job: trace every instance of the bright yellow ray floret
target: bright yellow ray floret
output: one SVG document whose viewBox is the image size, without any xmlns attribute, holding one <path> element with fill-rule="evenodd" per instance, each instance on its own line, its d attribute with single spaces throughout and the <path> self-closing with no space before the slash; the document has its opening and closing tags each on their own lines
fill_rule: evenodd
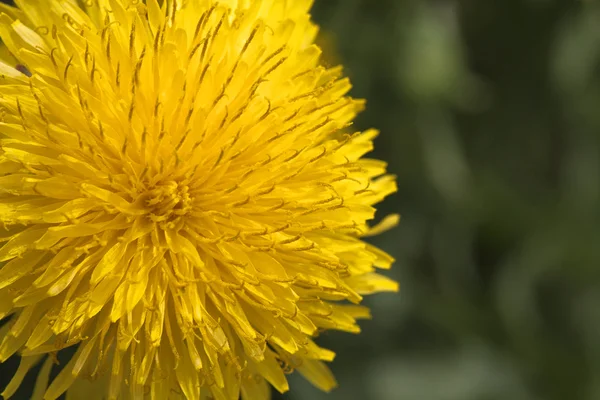
<svg viewBox="0 0 600 400">
<path fill-rule="evenodd" d="M 379 233 L 398 222 L 393 215 L 371 230 L 366 222 L 374 217 L 374 205 L 396 189 L 394 179 L 385 173 L 385 162 L 360 157 L 371 150 L 376 131 L 350 134 L 349 126 L 364 103 L 345 96 L 351 86 L 338 69 L 320 65 L 320 49 L 313 44 L 317 30 L 308 15 L 312 0 L 16 0 L 17 8 L 1 5 L 0 36 L 6 47 L 0 63 L 0 225 L 0 318 L 9 321 L 0 327 L 0 362 L 18 353 L 22 363 L 3 395 L 12 396 L 29 370 L 43 362 L 32 399 L 55 399 L 66 392 L 68 398 L 151 399 L 269 399 L 269 383 L 282 393 L 288 389 L 285 373 L 295 369 L 324 391 L 336 385 L 323 361 L 331 361 L 335 353 L 317 346 L 312 339 L 323 329 L 359 332 L 356 320 L 370 315 L 359 303 L 363 294 L 397 290 L 397 284 L 373 271 L 391 266 L 391 256 L 361 240 L 362 236 Z M 76 351 L 67 365 L 53 366 L 57 351 L 77 344 Z M 49 380 L 53 368 L 61 373 Z"/>
</svg>

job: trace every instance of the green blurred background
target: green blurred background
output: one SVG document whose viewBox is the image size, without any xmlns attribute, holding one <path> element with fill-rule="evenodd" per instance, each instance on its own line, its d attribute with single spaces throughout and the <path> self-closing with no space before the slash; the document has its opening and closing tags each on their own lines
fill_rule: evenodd
<svg viewBox="0 0 600 400">
<path fill-rule="evenodd" d="M 361 336 L 328 332 L 319 343 L 339 353 L 332 366 L 341 386 L 329 395 L 321 394 L 294 375 L 287 399 L 460 400 L 600 400 L 600 7 L 591 1 L 515 0 L 426 1 L 422 0 L 316 0 L 313 15 L 323 29 L 325 46 L 335 48 L 354 84 L 353 96 L 367 99 L 367 109 L 355 124 L 361 129 L 376 126 L 381 132 L 374 155 L 389 162 L 389 170 L 398 176 L 399 192 L 380 205 L 379 216 L 395 212 L 402 214 L 400 227 L 372 240 L 398 260 L 388 275 L 402 282 L 399 295 L 381 294 L 365 299 L 373 311 L 373 320 L 363 322 Z"/>
<path fill-rule="evenodd" d="M 376 142 L 375 156 L 389 161 L 389 170 L 398 176 L 399 191 L 380 206 L 379 215 L 401 213 L 401 226 L 371 240 L 398 259 L 393 269 L 386 274 L 402 282 L 400 294 L 378 294 L 366 299 L 374 318 L 361 323 L 363 331 L 359 336 L 333 332 L 324 333 L 318 343 L 339 353 L 332 366 L 341 386 L 330 394 L 322 394 L 293 373 L 291 392 L 275 399 L 472 400 L 600 400 L 600 29 L 600 7 L 590 0 L 316 0 L 313 14 L 322 31 L 322 40 L 330 64 L 343 63 L 354 84 L 353 96 L 368 99 L 367 109 L 356 122 L 358 128 L 378 127 L 382 133 Z M 0 366 L 0 381 L 6 381 L 17 360 Z"/>
</svg>

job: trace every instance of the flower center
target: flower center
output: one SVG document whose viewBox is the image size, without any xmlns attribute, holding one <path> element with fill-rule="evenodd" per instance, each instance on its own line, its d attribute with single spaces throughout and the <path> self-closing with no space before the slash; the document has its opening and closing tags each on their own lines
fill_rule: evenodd
<svg viewBox="0 0 600 400">
<path fill-rule="evenodd" d="M 193 198 L 190 195 L 188 185 L 182 185 L 175 181 L 166 181 L 168 182 L 159 183 L 147 192 L 148 198 L 146 204 L 150 208 L 149 215 L 152 221 L 157 223 L 170 222 L 175 222 L 181 217 L 185 215 L 191 210 Z"/>
</svg>

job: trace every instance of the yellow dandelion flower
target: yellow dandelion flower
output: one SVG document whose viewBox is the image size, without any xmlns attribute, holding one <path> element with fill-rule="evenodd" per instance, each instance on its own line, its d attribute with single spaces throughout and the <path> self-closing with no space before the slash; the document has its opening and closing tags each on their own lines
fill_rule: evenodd
<svg viewBox="0 0 600 400">
<path fill-rule="evenodd" d="M 371 149 L 375 131 L 351 134 L 347 128 L 364 103 L 345 96 L 351 86 L 338 69 L 321 66 L 319 48 L 313 45 L 317 29 L 308 15 L 313 0 L 16 0 L 17 7 L 0 6 L 0 36 L 5 45 L 0 66 L 0 301 L 0 363 L 18 353 L 21 365 L 2 395 L 11 398 L 30 369 L 42 363 L 32 399 L 56 399 L 65 392 L 70 399 L 269 399 L 270 384 L 282 393 L 288 389 L 285 373 L 296 370 L 321 389 L 330 390 L 336 384 L 324 361 L 331 361 L 335 354 L 314 344 L 318 332 L 329 329 L 358 332 L 357 319 L 368 316 L 368 310 L 358 304 L 363 294 L 397 290 L 397 284 L 373 271 L 391 266 L 391 257 L 360 239 L 397 223 L 395 215 L 371 229 L 366 222 L 374 217 L 374 204 L 397 189 L 383 162 L 361 157 Z M 68 363 L 55 367 L 57 352 L 72 345 L 77 349 Z"/>
</svg>

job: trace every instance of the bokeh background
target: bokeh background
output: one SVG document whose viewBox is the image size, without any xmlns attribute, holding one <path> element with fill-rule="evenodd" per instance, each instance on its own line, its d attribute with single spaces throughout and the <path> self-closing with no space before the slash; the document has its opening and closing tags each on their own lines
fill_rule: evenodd
<svg viewBox="0 0 600 400">
<path fill-rule="evenodd" d="M 403 216 L 399 227 L 372 240 L 398 260 L 388 275 L 402 282 L 399 295 L 381 294 L 365 299 L 373 311 L 373 320 L 363 322 L 361 335 L 326 333 L 319 342 L 339 353 L 332 366 L 341 386 L 329 395 L 323 395 L 296 377 L 286 399 L 461 400 L 600 400 L 600 7 L 594 1 L 523 0 L 316 0 L 313 15 L 322 27 L 324 45 L 335 49 L 354 85 L 352 95 L 367 99 L 367 109 L 355 124 L 361 129 L 375 126 L 381 130 L 374 155 L 389 162 L 389 170 L 398 176 L 399 192 L 380 205 L 379 216 L 395 212 Z"/>
<path fill-rule="evenodd" d="M 330 394 L 322 394 L 293 373 L 291 392 L 274 399 L 313 400 L 600 400 L 600 7 L 592 0 L 316 0 L 313 15 L 322 28 L 321 42 L 329 64 L 343 63 L 354 84 L 352 96 L 369 99 L 367 109 L 356 122 L 357 129 L 380 128 L 374 156 L 389 161 L 389 170 L 398 176 L 399 191 L 380 206 L 379 217 L 392 213 L 402 213 L 401 226 L 372 240 L 398 260 L 388 275 L 402 282 L 400 294 L 381 294 L 365 299 L 375 318 L 363 322 L 361 335 L 327 332 L 318 343 L 339 353 L 332 366 L 341 386 Z M 0 367 L 0 385 L 7 381 L 18 362 L 14 360 Z"/>
</svg>

